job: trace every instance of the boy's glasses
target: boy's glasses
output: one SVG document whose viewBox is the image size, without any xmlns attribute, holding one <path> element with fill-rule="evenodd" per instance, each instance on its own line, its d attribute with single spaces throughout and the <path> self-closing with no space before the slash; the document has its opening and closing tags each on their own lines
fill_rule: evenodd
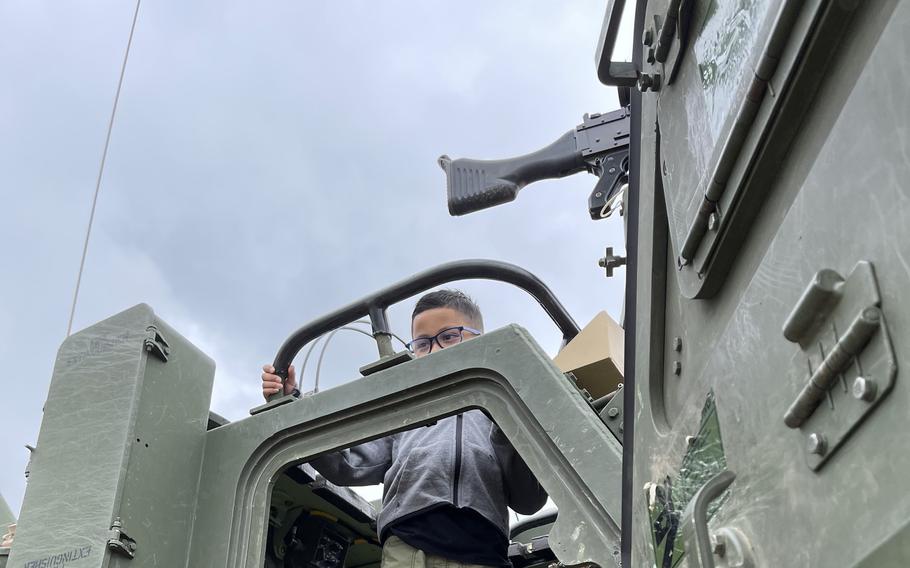
<svg viewBox="0 0 910 568">
<path fill-rule="evenodd" d="M 415 338 L 405 346 L 416 355 L 424 355 L 430 352 L 434 341 L 438 344 L 441 349 L 463 342 L 463 333 L 466 331 L 475 335 L 480 335 L 481 332 L 473 328 L 462 326 L 458 326 L 445 329 L 441 331 L 433 337 L 425 337 Z"/>
</svg>

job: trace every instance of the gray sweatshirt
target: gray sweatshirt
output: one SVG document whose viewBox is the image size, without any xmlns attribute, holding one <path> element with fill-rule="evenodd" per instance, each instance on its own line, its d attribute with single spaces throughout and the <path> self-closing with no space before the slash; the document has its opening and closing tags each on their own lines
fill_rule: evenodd
<svg viewBox="0 0 910 568">
<path fill-rule="evenodd" d="M 442 419 L 435 424 L 396 434 L 315 459 L 309 463 L 330 482 L 344 486 L 384 484 L 382 507 L 378 519 L 378 531 L 381 536 L 385 527 L 397 520 L 442 504 L 472 509 L 490 521 L 508 538 L 508 519 L 507 506 L 522 514 L 533 514 L 545 504 L 547 495 L 500 429 L 480 410 L 471 410 L 462 414 Z"/>
</svg>

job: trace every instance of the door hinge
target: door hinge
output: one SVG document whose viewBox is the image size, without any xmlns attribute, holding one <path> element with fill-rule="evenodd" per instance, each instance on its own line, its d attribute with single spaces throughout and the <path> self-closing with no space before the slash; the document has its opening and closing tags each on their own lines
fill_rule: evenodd
<svg viewBox="0 0 910 568">
<path fill-rule="evenodd" d="M 823 269 L 816 274 L 789 315 L 783 327 L 784 338 L 800 345 L 808 368 L 803 376 L 808 376 L 784 416 L 785 425 L 803 432 L 808 464 L 811 469 L 818 470 L 875 408 L 892 389 L 897 373 L 897 361 L 890 338 L 873 265 L 867 261 L 860 261 L 847 278 L 830 269 Z"/>
<path fill-rule="evenodd" d="M 144 342 L 146 351 L 155 355 L 164 362 L 167 362 L 170 351 L 169 344 L 163 337 L 155 326 L 149 326 L 147 329 L 147 335 Z"/>
<path fill-rule="evenodd" d="M 122 529 L 122 522 L 120 517 L 116 517 L 111 524 L 110 533 L 110 537 L 107 542 L 107 546 L 111 551 L 122 555 L 130 559 L 134 558 L 137 547 L 136 541 L 128 536 Z"/>
</svg>

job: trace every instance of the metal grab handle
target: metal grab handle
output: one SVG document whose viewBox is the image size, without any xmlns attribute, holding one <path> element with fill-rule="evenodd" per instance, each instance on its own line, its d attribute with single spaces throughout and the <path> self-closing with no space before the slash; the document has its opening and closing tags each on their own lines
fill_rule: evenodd
<svg viewBox="0 0 910 568">
<path fill-rule="evenodd" d="M 852 322 L 845 333 L 837 342 L 822 362 L 815 370 L 786 412 L 784 422 L 790 428 L 799 428 L 814 411 L 836 380 L 852 361 L 866 346 L 876 331 L 880 328 L 882 319 L 881 311 L 876 307 L 870 307 L 862 311 Z"/>
<path fill-rule="evenodd" d="M 595 55 L 595 60 L 598 78 L 604 85 L 622 87 L 633 87 L 637 84 L 638 74 L 633 63 L 612 61 L 613 53 L 626 0 L 610 0 L 607 6 Z"/>
<path fill-rule="evenodd" d="M 454 281 L 469 279 L 485 279 L 509 283 L 528 292 L 543 308 L 563 334 L 564 341 L 568 342 L 578 334 L 580 328 L 550 289 L 537 277 L 528 271 L 513 264 L 490 260 L 464 260 L 447 263 L 419 273 L 312 321 L 294 332 L 280 347 L 275 357 L 273 365 L 282 382 L 287 378 L 288 368 L 297 354 L 305 345 L 326 333 L 368 315 L 378 342 L 380 337 L 387 337 L 389 332 L 386 310 L 389 306 L 434 287 Z M 269 396 L 269 402 L 279 399 L 284 395 L 280 392 Z"/>
<path fill-rule="evenodd" d="M 706 482 L 695 494 L 686 509 L 683 516 L 682 528 L 687 540 L 687 550 L 695 549 L 698 568 L 715 568 L 711 540 L 707 524 L 707 511 L 710 503 L 722 494 L 735 479 L 736 475 L 732 471 L 726 470 L 719 473 Z"/>
</svg>

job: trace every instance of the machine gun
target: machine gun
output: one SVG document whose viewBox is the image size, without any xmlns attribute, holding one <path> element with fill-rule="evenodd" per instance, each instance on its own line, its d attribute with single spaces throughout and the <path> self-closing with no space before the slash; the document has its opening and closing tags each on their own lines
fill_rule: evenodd
<svg viewBox="0 0 910 568">
<path fill-rule="evenodd" d="M 445 154 L 437 161 L 446 174 L 449 212 L 453 215 L 463 215 L 512 201 L 516 198 L 519 190 L 531 183 L 545 179 L 560 178 L 584 171 L 600 177 L 589 198 L 588 207 L 592 219 L 597 220 L 608 216 L 621 187 L 628 182 L 629 160 L 629 123 L 630 111 L 626 105 L 618 110 L 607 113 L 584 114 L 582 123 L 542 149 L 517 157 L 498 160 L 452 159 Z"/>
</svg>

